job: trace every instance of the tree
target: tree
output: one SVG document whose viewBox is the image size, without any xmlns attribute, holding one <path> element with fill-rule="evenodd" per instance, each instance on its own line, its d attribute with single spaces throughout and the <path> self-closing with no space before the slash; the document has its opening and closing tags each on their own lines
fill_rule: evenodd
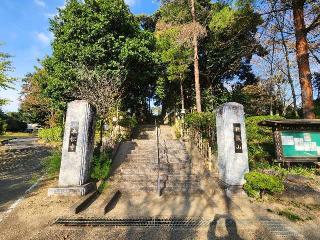
<svg viewBox="0 0 320 240">
<path fill-rule="evenodd" d="M 180 34 L 185 38 L 183 41 L 187 41 L 191 36 L 193 48 L 193 62 L 195 90 L 196 108 L 198 112 L 202 112 L 201 103 L 201 91 L 200 80 L 199 59 L 198 40 L 205 36 L 206 30 L 199 22 L 201 18 L 201 14 L 197 14 L 196 8 L 203 10 L 205 7 L 210 5 L 210 1 L 201 1 L 201 0 L 196 3 L 195 0 L 176 0 L 174 1 L 163 1 L 162 12 L 161 10 L 162 21 L 173 24 L 182 28 L 184 28 L 184 34 Z M 175 12 L 178 12 L 178 15 L 175 15 Z"/>
<path fill-rule="evenodd" d="M 303 112 L 304 118 L 312 119 L 315 118 L 314 109 L 313 97 L 313 93 L 311 79 L 311 74 L 309 60 L 309 47 L 307 39 L 308 30 L 309 32 L 320 24 L 320 12 L 318 15 L 310 25 L 307 28 L 305 24 L 304 6 L 307 1 L 305 0 L 292 0 L 292 8 L 294 21 L 296 41 L 296 51 L 299 73 L 299 78 L 301 87 Z"/>
<path fill-rule="evenodd" d="M 198 37 L 197 44 L 198 48 L 199 68 L 199 74 L 201 77 L 201 104 L 203 109 L 212 109 L 218 105 L 228 100 L 230 95 L 224 85 L 230 81 L 242 82 L 240 84 L 252 84 L 258 80 L 251 71 L 250 60 L 254 54 L 264 55 L 265 51 L 255 38 L 258 26 L 262 23 L 262 19 L 254 10 L 250 4 L 239 4 L 235 6 L 230 5 L 226 3 L 211 3 L 211 1 L 199 0 L 195 2 L 197 24 L 192 23 L 192 17 L 190 7 L 190 0 L 173 0 L 164 2 L 159 11 L 158 18 L 157 29 L 167 30 L 172 29 L 178 29 L 176 34 L 173 38 L 178 45 L 180 43 L 185 49 L 189 49 L 189 58 L 193 60 L 188 63 L 188 58 L 184 55 L 184 61 L 180 62 L 175 61 L 175 69 L 179 65 L 190 65 L 184 68 L 189 70 L 182 74 L 186 99 L 186 104 L 189 108 L 189 96 L 196 91 L 194 74 L 190 74 L 194 71 L 194 31 Z M 172 94 L 165 92 L 179 91 L 178 87 L 173 83 L 168 83 L 161 77 L 157 93 L 161 94 L 162 98 L 166 100 L 166 107 L 171 104 L 171 108 L 175 106 Z M 167 48 L 169 52 L 175 52 L 176 45 L 171 43 Z M 168 78 L 170 71 L 170 64 L 168 64 L 165 71 Z M 180 48 L 179 53 L 184 53 Z M 165 91 L 161 89 L 167 88 Z"/>
<path fill-rule="evenodd" d="M 36 68 L 34 73 L 30 73 L 23 79 L 23 83 L 21 92 L 19 113 L 24 121 L 30 123 L 37 123 L 43 126 L 53 127 L 61 122 L 61 113 L 54 108 L 52 103 L 50 99 L 46 97 L 41 93 L 40 82 L 45 82 L 48 77 L 47 72 L 42 68 Z"/>
<path fill-rule="evenodd" d="M 68 0 L 65 9 L 60 9 L 58 15 L 50 20 L 50 29 L 55 36 L 52 44 L 53 50 L 52 56 L 46 58 L 43 63 L 45 69 L 48 73 L 48 78 L 41 82 L 41 86 L 42 92 L 54 102 L 56 108 L 64 109 L 67 102 L 75 99 L 75 94 L 77 91 L 77 85 L 82 81 L 77 73 L 79 72 L 79 67 L 85 66 L 88 70 L 110 75 L 123 76 L 122 87 L 125 99 L 123 108 L 130 108 L 139 115 L 141 105 L 146 106 L 146 99 L 150 94 L 150 89 L 154 90 L 157 72 L 157 57 L 154 53 L 155 47 L 155 40 L 152 33 L 144 30 L 140 27 L 138 19 L 130 12 L 128 7 L 123 0 L 89 0 L 85 1 L 75 0 Z"/>
<path fill-rule="evenodd" d="M 201 92 L 200 85 L 199 61 L 198 46 L 198 42 L 199 34 L 197 31 L 193 31 L 193 37 L 194 57 L 194 72 L 195 82 L 196 102 L 196 107 L 198 112 L 200 112 L 202 111 L 201 106 Z M 195 27 L 197 24 L 195 6 L 195 0 L 190 0 L 191 6 L 191 8 L 192 22 Z"/>
<path fill-rule="evenodd" d="M 180 86 L 181 109 L 185 109 L 184 88 L 183 86 L 186 75 L 189 71 L 189 67 L 192 60 L 191 56 L 192 50 L 185 42 L 180 40 L 182 29 L 178 27 L 174 26 L 168 26 L 164 23 L 158 23 L 157 28 L 156 37 L 157 35 L 157 48 L 161 56 L 161 59 L 163 63 L 167 64 L 167 68 L 166 75 L 169 81 L 178 81 Z M 163 86 L 159 85 L 158 88 Z"/>
<path fill-rule="evenodd" d="M 121 76 L 113 74 L 111 75 L 108 73 L 103 73 L 93 70 L 89 70 L 84 66 L 79 68 L 78 76 L 81 80 L 76 88 L 77 90 L 74 96 L 77 99 L 81 99 L 86 100 L 96 107 L 97 112 L 99 116 L 103 119 L 108 118 L 109 113 L 120 103 L 122 95 L 121 89 L 121 85 L 122 81 Z"/>
<path fill-rule="evenodd" d="M 10 60 L 11 56 L 8 54 L 0 51 L 0 88 L 5 89 L 6 89 L 10 88 L 10 84 L 16 79 L 14 78 L 9 76 L 8 73 L 12 71 L 13 71 L 12 63 Z M 5 99 L 0 99 L 0 106 L 1 106 L 7 103 L 7 100 Z M 0 44 L 0 48 L 2 46 L 1 42 Z"/>
<path fill-rule="evenodd" d="M 274 0 L 268 0 L 268 5 L 271 7 L 266 11 L 261 14 L 266 16 L 266 25 L 273 24 L 274 19 L 279 20 L 285 15 L 285 32 L 282 27 L 277 29 L 282 35 L 284 32 L 288 39 L 292 34 L 295 39 L 295 51 L 301 91 L 301 98 L 303 114 L 303 118 L 315 118 L 315 115 L 313 111 L 314 107 L 313 98 L 313 93 L 311 77 L 309 53 L 311 53 L 315 60 L 317 60 L 317 46 L 319 46 L 319 38 L 318 34 L 320 23 L 320 15 L 319 0 L 310 1 L 306 0 L 292 0 L 288 1 Z M 273 35 L 277 36 L 277 32 Z M 286 16 L 287 12 L 289 16 Z"/>
</svg>

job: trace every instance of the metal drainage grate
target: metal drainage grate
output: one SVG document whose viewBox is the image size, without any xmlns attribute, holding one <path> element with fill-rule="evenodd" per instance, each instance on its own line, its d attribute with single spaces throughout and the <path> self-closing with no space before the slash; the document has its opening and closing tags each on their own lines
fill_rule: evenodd
<svg viewBox="0 0 320 240">
<path fill-rule="evenodd" d="M 282 239 L 304 239 L 304 237 L 295 230 L 281 221 L 279 220 L 274 219 L 270 219 L 266 217 L 260 217 L 259 219 L 260 221 L 268 230 L 279 238 Z"/>
<path fill-rule="evenodd" d="M 210 222 L 202 219 L 197 219 L 173 218 L 167 219 L 155 218 L 133 219 L 117 219 L 95 218 L 84 218 L 66 219 L 60 218 L 55 221 L 55 225 L 56 224 L 67 226 L 114 226 L 133 227 L 131 226 L 138 227 L 158 227 L 162 226 L 175 227 L 179 227 L 194 228 L 204 226 L 208 226 Z"/>
</svg>

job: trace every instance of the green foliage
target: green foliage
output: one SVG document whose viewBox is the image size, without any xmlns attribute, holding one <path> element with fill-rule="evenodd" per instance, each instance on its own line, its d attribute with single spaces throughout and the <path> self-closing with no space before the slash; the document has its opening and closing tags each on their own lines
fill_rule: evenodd
<svg viewBox="0 0 320 240">
<path fill-rule="evenodd" d="M 10 85 L 15 79 L 9 76 L 8 77 L 8 72 L 12 72 L 13 70 L 12 63 L 10 59 L 12 57 L 8 54 L 3 52 L 0 52 L 0 88 L 4 88 L 5 89 L 10 88 Z M 0 42 L 0 46 L 2 45 Z"/>
<path fill-rule="evenodd" d="M 206 50 L 206 71 L 211 77 L 211 82 L 220 83 L 231 78 L 236 75 L 239 79 L 238 83 L 244 82 L 251 83 L 257 81 L 251 70 L 250 60 L 253 54 L 261 55 L 265 54 L 265 51 L 255 38 L 255 34 L 259 25 L 263 23 L 261 16 L 255 12 L 251 4 L 240 5 L 236 6 L 229 4 L 220 2 L 220 3 L 213 4 L 208 24 L 209 31 L 208 32 L 204 47 Z"/>
<path fill-rule="evenodd" d="M 205 130 L 209 128 L 207 127 L 215 127 L 215 113 L 205 112 L 197 113 L 199 112 L 193 112 L 195 113 L 190 113 L 186 114 L 185 119 L 185 121 L 186 127 L 190 128 L 194 128 L 198 130 Z"/>
<path fill-rule="evenodd" d="M 280 163 L 278 164 L 271 164 L 267 162 L 250 162 L 250 169 L 259 171 L 268 170 L 274 171 L 276 175 L 283 177 L 285 177 L 289 175 L 296 175 L 303 176 L 309 178 L 314 178 L 317 174 L 317 168 L 313 166 L 309 166 L 301 165 L 302 164 L 290 166 L 290 168 L 286 168 L 282 167 Z"/>
<path fill-rule="evenodd" d="M 181 120 L 176 120 L 173 127 L 174 129 L 175 135 L 177 139 L 181 138 L 181 124 L 182 124 Z"/>
<path fill-rule="evenodd" d="M 55 128 L 41 129 L 39 130 L 38 135 L 39 138 L 48 142 L 60 142 L 62 139 L 63 132 L 63 128 L 61 127 L 53 127 Z"/>
<path fill-rule="evenodd" d="M 79 67 L 84 66 L 89 69 L 98 72 L 106 73 L 111 75 L 115 74 L 123 76 L 122 88 L 124 99 L 123 104 L 125 104 L 124 109 L 130 108 L 138 113 L 137 106 L 141 105 L 141 100 L 150 95 L 150 90 L 154 86 L 156 79 L 158 59 L 154 52 L 155 46 L 155 39 L 152 33 L 144 30 L 139 26 L 139 21 L 130 11 L 124 0 L 87 1 L 73 0 L 69 0 L 64 9 L 60 9 L 58 15 L 50 20 L 50 30 L 54 33 L 55 37 L 52 44 L 54 54 L 43 61 L 44 67 L 48 74 L 46 78 L 41 79 L 40 86 L 43 93 L 52 100 L 56 108 L 65 108 L 67 102 L 76 98 L 77 83 L 81 80 L 77 74 Z"/>
<path fill-rule="evenodd" d="M 108 152 L 100 153 L 95 153 L 93 157 L 93 159 L 91 163 L 91 178 L 97 180 L 106 180 L 109 175 L 111 169 L 111 165 L 112 159 L 111 160 L 112 155 L 112 151 L 110 150 L 106 151 Z"/>
<path fill-rule="evenodd" d="M 54 151 L 51 156 L 47 157 L 44 162 L 44 164 L 47 174 L 51 177 L 58 174 L 60 169 L 61 161 L 61 151 Z"/>
<path fill-rule="evenodd" d="M 133 117 L 129 116 L 128 116 L 124 117 L 125 118 L 119 120 L 119 124 L 120 126 L 132 129 L 136 128 L 138 126 L 138 122 L 136 118 L 137 117 L 131 116 Z"/>
<path fill-rule="evenodd" d="M 21 132 L 25 131 L 27 127 L 27 123 L 21 120 L 21 118 L 20 114 L 15 112 L 11 112 L 6 114 L 5 119 L 7 125 L 6 129 L 7 131 L 16 132 Z"/>
<path fill-rule="evenodd" d="M 232 23 L 233 24 L 236 18 L 236 10 L 233 9 L 229 6 L 224 6 L 221 10 L 216 12 L 212 17 L 210 24 L 209 23 L 209 28 L 213 30 L 219 31 L 229 27 Z"/>
<path fill-rule="evenodd" d="M 60 123 L 62 118 L 61 112 L 54 111 L 54 108 L 49 98 L 43 96 L 40 86 L 40 82 L 47 80 L 48 76 L 47 72 L 42 68 L 37 68 L 33 74 L 27 74 L 23 80 L 22 79 L 23 83 L 21 92 L 22 96 L 19 111 L 22 119 L 28 123 L 36 123 L 42 126 L 48 126 L 52 127 L 56 124 Z"/>
<path fill-rule="evenodd" d="M 183 82 L 183 86 L 185 98 L 185 108 L 193 108 L 195 99 L 194 96 L 193 52 L 192 37 L 192 33 L 196 32 L 199 33 L 199 45 L 198 43 L 200 76 L 202 92 L 202 106 L 205 111 L 211 111 L 220 104 L 231 100 L 233 94 L 226 89 L 224 83 L 229 80 L 233 80 L 234 84 L 242 86 L 257 82 L 257 79 L 252 72 L 250 61 L 254 54 L 261 56 L 266 53 L 255 37 L 259 25 L 263 22 L 261 16 L 255 12 L 252 4 L 248 1 L 220 1 L 200 0 L 195 1 L 196 7 L 196 18 L 206 33 L 201 31 L 201 27 L 197 28 L 189 24 L 192 20 L 189 0 L 174 0 L 170 1 L 162 1 L 162 5 L 160 9 L 157 13 L 158 18 L 156 31 L 157 41 L 157 49 L 163 63 L 163 71 L 157 82 L 156 95 L 164 104 L 164 109 L 173 109 L 181 105 L 178 103 L 181 99 L 178 94 L 172 94 L 172 92 L 180 93 L 180 85 L 175 82 L 169 80 L 177 80 Z"/>
<path fill-rule="evenodd" d="M 247 117 L 245 121 L 246 125 L 246 129 L 248 146 L 249 161 L 267 161 L 271 160 L 275 158 L 275 151 L 273 141 L 272 130 L 267 127 L 258 126 L 258 123 L 264 120 L 278 120 L 283 118 L 279 116 L 254 116 L 250 117 Z"/>
<path fill-rule="evenodd" d="M 288 210 L 282 210 L 277 213 L 281 216 L 284 216 L 290 220 L 294 222 L 299 221 L 303 221 L 303 219 L 298 215 Z"/>
<path fill-rule="evenodd" d="M 5 133 L 7 126 L 6 122 L 3 118 L 2 120 L 0 116 L 0 135 L 3 135 Z"/>
<path fill-rule="evenodd" d="M 245 178 L 246 182 L 244 186 L 244 190 L 246 191 L 249 196 L 254 197 L 262 196 L 266 192 L 271 194 L 276 193 L 280 193 L 284 191 L 284 185 L 281 179 L 278 177 L 255 171 L 253 171 L 246 174 L 245 173 Z"/>
</svg>

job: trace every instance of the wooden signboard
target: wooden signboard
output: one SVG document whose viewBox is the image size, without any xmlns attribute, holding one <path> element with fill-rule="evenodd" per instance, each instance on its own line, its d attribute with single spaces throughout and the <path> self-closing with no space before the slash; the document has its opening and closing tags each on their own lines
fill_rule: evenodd
<svg viewBox="0 0 320 240">
<path fill-rule="evenodd" d="M 265 126 L 272 127 L 273 131 L 275 147 L 278 162 L 316 162 L 320 160 L 320 120 L 284 120 L 274 121 L 268 120 L 259 123 L 260 126 Z"/>
</svg>

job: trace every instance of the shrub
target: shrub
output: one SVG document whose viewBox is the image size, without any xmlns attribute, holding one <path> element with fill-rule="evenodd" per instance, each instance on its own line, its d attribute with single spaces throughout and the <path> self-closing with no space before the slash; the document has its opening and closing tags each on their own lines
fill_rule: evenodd
<svg viewBox="0 0 320 240">
<path fill-rule="evenodd" d="M 314 178 L 317 173 L 317 168 L 313 166 L 308 166 L 300 164 L 296 165 L 293 165 L 289 168 L 288 169 L 281 167 L 281 164 L 271 164 L 267 162 L 259 162 L 253 163 L 252 161 L 251 164 L 250 168 L 253 170 L 258 169 L 256 170 L 260 169 L 260 171 L 269 170 L 273 171 L 279 176 L 285 177 L 289 175 L 296 175 L 303 176 L 309 178 Z"/>
<path fill-rule="evenodd" d="M 7 131 L 16 132 L 22 132 L 26 130 L 27 128 L 27 123 L 24 122 L 17 119 L 15 115 L 13 113 L 12 115 L 8 115 L 6 119 L 6 125 L 7 125 L 6 129 Z"/>
<path fill-rule="evenodd" d="M 3 135 L 5 133 L 7 126 L 6 122 L 4 120 L 0 119 L 0 135 Z"/>
<path fill-rule="evenodd" d="M 61 151 L 54 151 L 52 155 L 46 158 L 46 160 L 44 162 L 46 171 L 49 176 L 53 176 L 59 173 L 61 162 Z"/>
<path fill-rule="evenodd" d="M 124 117 L 123 119 L 119 120 L 119 125 L 123 127 L 130 128 L 132 129 L 137 127 L 138 123 L 137 119 L 134 117 Z"/>
<path fill-rule="evenodd" d="M 260 161 L 267 160 L 269 161 L 275 158 L 275 151 L 273 142 L 272 129 L 268 127 L 264 127 L 258 126 L 258 123 L 264 120 L 278 120 L 283 118 L 279 116 L 252 116 L 246 118 L 246 129 L 248 145 L 248 149 L 249 159 L 252 161 Z"/>
<path fill-rule="evenodd" d="M 178 120 L 178 118 L 175 122 L 174 127 L 173 125 L 175 135 L 177 139 L 181 138 L 181 120 Z"/>
<path fill-rule="evenodd" d="M 39 138 L 44 140 L 48 142 L 60 142 L 62 139 L 63 131 L 62 127 L 53 127 L 55 128 L 41 129 L 39 130 L 38 135 Z"/>
<path fill-rule="evenodd" d="M 215 125 L 215 114 L 210 112 L 204 112 L 198 113 L 200 112 L 196 112 L 192 113 L 186 114 L 185 119 L 185 123 L 187 127 L 190 127 L 195 128 L 200 130 L 207 129 L 209 126 L 214 127 Z"/>
<path fill-rule="evenodd" d="M 281 179 L 278 177 L 255 171 L 253 171 L 246 174 L 245 173 L 245 178 L 246 182 L 244 186 L 244 190 L 246 191 L 248 195 L 252 197 L 256 197 L 260 196 L 260 198 L 262 197 L 264 193 L 270 193 L 270 194 L 283 192 L 284 188 L 284 185 Z"/>
<path fill-rule="evenodd" d="M 111 162 L 112 154 L 112 150 L 109 150 L 103 153 L 95 153 L 92 160 L 91 165 L 91 178 L 95 180 L 106 180 L 109 175 L 111 168 Z"/>
</svg>

